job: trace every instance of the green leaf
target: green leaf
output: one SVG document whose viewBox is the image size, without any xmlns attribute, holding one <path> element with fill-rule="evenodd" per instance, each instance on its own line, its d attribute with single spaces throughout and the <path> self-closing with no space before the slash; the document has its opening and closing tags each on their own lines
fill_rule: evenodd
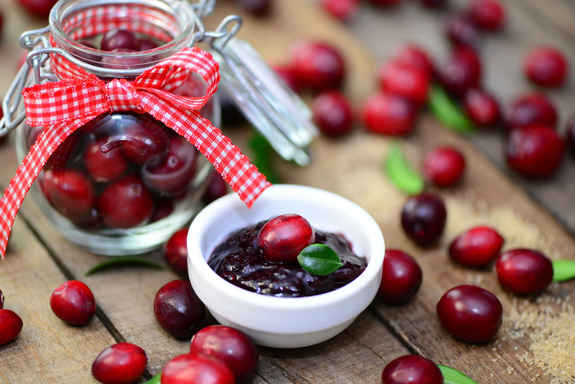
<svg viewBox="0 0 575 384">
<path fill-rule="evenodd" d="M 437 364 L 443 376 L 444 380 L 444 384 L 478 384 L 476 382 L 464 374 L 452 368 Z"/>
<path fill-rule="evenodd" d="M 324 244 L 312 244 L 303 249 L 298 256 L 297 259 L 301 267 L 306 271 L 313 275 L 326 276 L 336 271 L 343 265 L 337 253 L 330 247 Z"/>
<path fill-rule="evenodd" d="M 448 127 L 459 133 L 468 133 L 474 131 L 474 126 L 460 107 L 452 101 L 446 92 L 439 85 L 433 85 L 430 91 L 428 100 L 430 108 L 436 118 Z"/>
<path fill-rule="evenodd" d="M 557 282 L 561 282 L 569 280 L 575 278 L 575 260 L 556 260 L 552 262 L 553 266 L 553 281 Z"/>
<path fill-rule="evenodd" d="M 145 267 L 155 269 L 163 269 L 162 265 L 158 263 L 144 258 L 133 256 L 117 256 L 104 261 L 94 266 L 84 274 L 87 276 L 106 270 L 117 267 L 134 266 Z"/>
<path fill-rule="evenodd" d="M 148 381 L 147 381 L 143 384 L 160 384 L 161 382 L 161 373 L 158 374 Z"/>
<path fill-rule="evenodd" d="M 418 194 L 424 190 L 424 181 L 418 172 L 411 166 L 398 145 L 394 144 L 389 151 L 384 164 L 385 170 L 388 177 L 397 188 L 410 195 Z"/>
<path fill-rule="evenodd" d="M 248 142 L 248 146 L 251 151 L 251 157 L 252 162 L 258 169 L 261 173 L 265 175 L 269 182 L 273 184 L 280 183 L 281 181 L 273 165 L 273 158 L 275 151 L 271 145 L 264 136 L 257 132 L 254 132 Z"/>
</svg>

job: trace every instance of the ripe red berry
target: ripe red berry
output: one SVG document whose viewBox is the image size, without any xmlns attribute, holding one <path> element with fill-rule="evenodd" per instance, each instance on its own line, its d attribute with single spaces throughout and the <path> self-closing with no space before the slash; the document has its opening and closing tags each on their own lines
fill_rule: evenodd
<svg viewBox="0 0 575 384">
<path fill-rule="evenodd" d="M 398 5 L 401 1 L 402 0 L 369 0 L 372 5 L 380 7 L 389 7 Z"/>
<path fill-rule="evenodd" d="M 313 229 L 307 220 L 300 215 L 292 214 L 288 214 L 275 217 L 269 220 L 260 230 L 257 237 L 257 244 L 263 251 L 266 258 L 270 260 L 281 261 L 296 261 L 298 255 L 303 249 L 314 241 L 314 233 Z"/>
<path fill-rule="evenodd" d="M 101 42 L 101 49 L 105 51 L 123 50 L 130 51 L 139 51 L 139 42 L 135 34 L 129 30 L 115 29 L 111 30 L 104 35 Z"/>
<path fill-rule="evenodd" d="M 208 185 L 202 197 L 202 203 L 206 204 L 210 203 L 215 200 L 222 197 L 228 193 L 228 186 L 224 179 L 214 170 L 209 177 Z"/>
<path fill-rule="evenodd" d="M 402 251 L 394 249 L 386 249 L 382 273 L 382 279 L 379 291 L 379 295 L 386 304 L 392 304 L 394 305 L 408 303 L 418 291 L 422 282 L 422 271 L 420 267 L 413 257 Z"/>
<path fill-rule="evenodd" d="M 359 0 L 321 0 L 321 5 L 324 10 L 332 16 L 341 21 L 346 21 L 350 19 L 357 10 L 359 4 Z"/>
<path fill-rule="evenodd" d="M 482 68 L 480 60 L 477 54 L 473 49 L 466 47 L 462 47 L 455 50 L 445 64 L 438 69 L 438 77 L 440 82 L 448 91 L 457 96 L 463 96 L 469 90 L 473 88 L 478 88 L 480 84 Z"/>
<path fill-rule="evenodd" d="M 44 18 L 48 16 L 53 5 L 56 4 L 57 0 L 18 0 L 19 3 L 30 15 L 38 17 Z"/>
<path fill-rule="evenodd" d="M 546 46 L 542 46 L 532 50 L 527 56 L 524 62 L 524 71 L 526 75 L 531 81 L 537 85 L 545 87 L 558 87 L 564 84 L 568 73 L 568 63 L 563 53 L 554 47 Z"/>
<path fill-rule="evenodd" d="M 233 373 L 224 362 L 209 356 L 198 354 L 184 354 L 173 359 L 164 367 L 161 377 L 161 384 L 235 384 L 236 381 Z"/>
<path fill-rule="evenodd" d="M 93 293 L 87 285 L 80 281 L 71 280 L 62 284 L 53 291 L 50 300 L 50 305 L 52 310 L 57 317 L 69 324 L 75 326 L 82 326 L 88 324 L 95 313 L 96 307 Z"/>
<path fill-rule="evenodd" d="M 501 114 L 499 104 L 493 95 L 481 89 L 472 89 L 465 93 L 463 102 L 463 106 L 468 117 L 477 125 L 481 127 L 486 127 L 493 126 L 499 122 Z"/>
<path fill-rule="evenodd" d="M 84 154 L 84 163 L 87 170 L 93 180 L 97 182 L 110 182 L 122 176 L 127 169 L 128 165 L 121 152 L 119 149 L 111 149 L 106 152 L 103 151 L 102 147 L 104 140 L 94 142 L 89 145 Z"/>
<path fill-rule="evenodd" d="M 104 384 L 130 384 L 136 382 L 144 373 L 147 363 L 147 357 L 145 351 L 138 346 L 133 344 L 124 342 L 113 345 L 103 350 L 97 357 L 92 365 L 92 374 L 96 380 Z"/>
<path fill-rule="evenodd" d="M 213 325 L 204 328 L 194 335 L 191 341 L 190 353 L 208 355 L 225 363 L 233 372 L 237 380 L 242 382 L 250 378 L 257 366 L 259 355 L 256 347 L 250 339 L 244 334 L 236 329 L 221 325 Z"/>
<path fill-rule="evenodd" d="M 342 136 L 350 132 L 353 127 L 353 114 L 351 106 L 346 97 L 341 93 L 337 91 L 329 91 L 321 94 L 314 100 L 312 107 L 314 121 L 322 133 L 327 136 L 336 137 Z"/>
<path fill-rule="evenodd" d="M 413 44 L 407 44 L 401 48 L 395 59 L 398 62 L 402 63 L 406 65 L 414 66 L 421 69 L 426 71 L 429 77 L 433 76 L 435 71 L 433 62 L 430 56 L 424 49 L 417 45 Z"/>
<path fill-rule="evenodd" d="M 273 0 L 236 0 L 235 2 L 246 11 L 250 13 L 253 17 L 266 17 L 270 15 L 273 9 Z"/>
<path fill-rule="evenodd" d="M 448 4 L 448 0 L 420 0 L 420 2 L 424 7 L 432 9 L 444 8 Z"/>
<path fill-rule="evenodd" d="M 363 122 L 368 130 L 377 133 L 388 135 L 406 135 L 412 131 L 417 117 L 417 108 L 414 103 L 400 96 L 387 93 L 379 92 L 369 97 L 366 101 L 363 107 L 362 114 Z"/>
<path fill-rule="evenodd" d="M 568 122 L 567 124 L 566 135 L 566 140 L 572 154 L 575 154 L 575 118 L 571 118 Z"/>
<path fill-rule="evenodd" d="M 543 125 L 532 125 L 511 131 L 506 146 L 506 159 L 509 166 L 517 172 L 526 177 L 533 178 L 541 178 L 550 177 L 558 168 L 563 158 L 564 150 L 564 141 L 553 128 Z"/>
<path fill-rule="evenodd" d="M 473 48 L 478 45 L 479 39 L 479 32 L 470 17 L 466 14 L 459 14 L 448 20 L 446 27 L 446 34 L 451 43 L 457 46 L 465 46 Z"/>
<path fill-rule="evenodd" d="M 2 291 L 0 289 L 0 309 L 2 309 L 4 304 L 4 296 Z"/>
<path fill-rule="evenodd" d="M 443 233 L 447 216 L 445 205 L 441 197 L 428 193 L 423 193 L 418 195 L 408 198 L 401 211 L 401 224 L 404 231 L 411 240 L 418 245 L 423 247 L 435 244 L 439 239 Z"/>
<path fill-rule="evenodd" d="M 490 292 L 482 288 L 471 285 L 461 285 L 447 291 L 442 297 L 437 305 L 437 313 L 442 326 L 455 338 L 468 343 L 476 344 L 489 342 L 494 338 L 502 322 L 502 316 L 503 308 L 500 302 L 496 296 Z"/>
<path fill-rule="evenodd" d="M 558 115 L 557 110 L 549 98 L 545 94 L 536 92 L 520 96 L 512 102 L 507 112 L 506 119 L 507 129 L 513 129 L 538 124 L 542 124 L 553 128 L 557 125 Z"/>
<path fill-rule="evenodd" d="M 504 288 L 514 293 L 521 295 L 526 295 L 535 294 L 545 290 L 553 280 L 553 271 L 552 262 L 542 253 L 538 251 L 529 249 L 512 249 L 501 254 L 498 258 L 496 264 L 497 275 L 500 283 Z"/>
<path fill-rule="evenodd" d="M 317 92 L 330 89 L 337 89 L 341 87 L 344 81 L 346 72 L 346 67 L 344 59 L 339 50 L 332 45 L 322 42 L 303 42 L 295 46 L 292 51 L 291 58 L 291 64 L 297 79 L 297 83 L 305 87 Z"/>
<path fill-rule="evenodd" d="M 440 147 L 435 149 L 426 156 L 424 162 L 424 171 L 426 178 L 436 185 L 442 187 L 448 187 L 453 185 L 460 181 L 463 175 L 466 165 L 464 156 L 456 149 L 452 147 Z"/>
<path fill-rule="evenodd" d="M 378 73 L 378 77 L 381 89 L 385 92 L 402 96 L 417 103 L 423 103 L 427 98 L 430 83 L 430 79 L 427 71 L 418 67 L 406 64 L 399 61 L 391 61 L 381 67 Z"/>
<path fill-rule="evenodd" d="M 298 83 L 298 78 L 296 74 L 292 65 L 276 65 L 272 67 L 276 73 L 288 86 L 290 88 L 296 93 L 300 91 L 302 87 L 302 85 Z"/>
<path fill-rule="evenodd" d="M 106 225 L 112 228 L 131 228 L 147 222 L 153 212 L 154 207 L 152 197 L 150 193 L 136 176 L 127 176 L 108 185 L 102 193 L 98 201 L 98 208 Z"/>
<path fill-rule="evenodd" d="M 42 189 L 47 199 L 54 208 L 61 214 L 72 220 L 81 220 L 90 215 L 94 202 L 94 193 L 92 184 L 85 175 L 77 171 L 69 170 L 54 170 L 45 171 L 41 184 Z"/>
<path fill-rule="evenodd" d="M 470 229 L 461 234 L 454 239 L 450 245 L 449 250 L 449 255 L 453 261 L 465 266 L 476 268 L 484 267 L 490 264 L 498 255 L 503 245 L 504 241 L 503 237 L 495 230 L 489 227 L 483 226 L 479 226 Z"/>
<path fill-rule="evenodd" d="M 418 355 L 405 355 L 390 362 L 384 369 L 382 373 L 382 384 L 443 384 L 444 380 L 441 372 L 435 363 Z"/>
<path fill-rule="evenodd" d="M 505 9 L 499 0 L 474 0 L 469 7 L 469 14 L 475 25 L 479 28 L 485 31 L 494 31 L 499 30 L 504 26 L 506 19 Z"/>
<path fill-rule="evenodd" d="M 21 318 L 14 312 L 10 310 L 6 309 L 0 309 L 0 346 L 11 342 L 16 339 L 20 332 L 22 328 L 23 324 Z"/>
<path fill-rule="evenodd" d="M 187 277 L 187 258 L 188 254 L 187 249 L 187 242 L 188 228 L 185 228 L 178 231 L 172 235 L 166 244 L 164 250 L 164 257 L 166 261 L 176 273 L 183 277 Z"/>
</svg>

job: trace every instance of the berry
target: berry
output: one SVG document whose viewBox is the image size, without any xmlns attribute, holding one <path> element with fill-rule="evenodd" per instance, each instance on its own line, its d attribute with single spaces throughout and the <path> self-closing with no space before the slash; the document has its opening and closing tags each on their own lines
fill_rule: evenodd
<svg viewBox="0 0 575 384">
<path fill-rule="evenodd" d="M 446 27 L 446 34 L 451 43 L 457 46 L 467 46 L 472 48 L 478 45 L 479 37 L 479 32 L 473 22 L 467 14 L 459 14 L 448 20 Z"/>
<path fill-rule="evenodd" d="M 501 303 L 495 295 L 485 289 L 472 285 L 461 285 L 447 291 L 442 297 L 437 305 L 437 313 L 441 324 L 452 336 L 464 342 L 476 344 L 489 342 L 494 338 L 502 322 L 502 315 L 503 309 Z"/>
<path fill-rule="evenodd" d="M 550 177 L 558 168 L 563 158 L 564 148 L 564 141 L 553 128 L 543 125 L 532 125 L 511 131 L 506 146 L 506 159 L 509 166 L 517 172 L 526 177 L 533 178 L 541 178 Z"/>
<path fill-rule="evenodd" d="M 369 0 L 372 5 L 380 7 L 389 7 L 398 5 L 401 1 L 402 0 Z"/>
<path fill-rule="evenodd" d="M 437 242 L 442 235 L 445 225 L 447 213 L 443 200 L 438 196 L 427 193 L 424 193 L 408 198 L 402 209 L 401 216 L 401 224 L 404 231 L 409 238 L 419 246 L 430 246 Z"/>
<path fill-rule="evenodd" d="M 330 89 L 337 89 L 341 87 L 344 81 L 346 72 L 346 65 L 343 57 L 337 48 L 327 43 L 321 42 L 304 42 L 296 45 L 292 51 L 291 58 L 291 64 L 298 83 L 314 91 L 318 92 Z"/>
<path fill-rule="evenodd" d="M 0 309 L 0 346 L 11 342 L 15 340 L 18 336 L 22 328 L 23 324 L 21 318 L 14 312 L 10 310 L 6 309 Z"/>
<path fill-rule="evenodd" d="M 130 384 L 136 382 L 144 373 L 147 363 L 147 357 L 145 351 L 138 346 L 133 344 L 124 342 L 113 345 L 103 350 L 97 357 L 92 365 L 92 374 L 96 380 L 104 384 Z"/>
<path fill-rule="evenodd" d="M 289 88 L 295 92 L 299 92 L 302 87 L 300 83 L 299 85 L 298 79 L 293 67 L 290 65 L 277 65 L 273 67 L 275 72 L 285 83 Z"/>
<path fill-rule="evenodd" d="M 144 39 L 138 39 L 137 44 L 138 42 L 138 47 L 137 51 L 142 51 L 151 50 L 157 48 L 159 45 L 157 43 L 150 39 L 142 38 Z"/>
<path fill-rule="evenodd" d="M 443 384 L 444 381 L 443 376 L 437 365 L 430 360 L 417 355 L 405 355 L 390 362 L 384 369 L 382 373 L 382 384 Z"/>
<path fill-rule="evenodd" d="M 542 124 L 553 128 L 557 125 L 558 115 L 557 110 L 549 98 L 544 93 L 531 93 L 519 97 L 512 102 L 506 116 L 506 121 L 508 129 L 518 128 L 536 124 Z"/>
<path fill-rule="evenodd" d="M 86 176 L 78 171 L 68 170 L 49 170 L 44 173 L 41 184 L 42 189 L 47 199 L 54 208 L 61 214 L 72 220 L 81 220 L 90 215 L 94 202 L 94 193 L 92 185 Z"/>
<path fill-rule="evenodd" d="M 187 249 L 187 241 L 188 229 L 185 228 L 178 231 L 171 236 L 164 248 L 164 258 L 173 271 L 182 276 L 187 277 L 187 258 L 188 254 Z"/>
<path fill-rule="evenodd" d="M 496 261 L 496 269 L 498 278 L 501 285 L 506 289 L 516 294 L 523 295 L 535 294 L 544 291 L 552 281 L 553 275 L 553 271 L 552 262 L 542 253 L 535 250 L 527 249 L 512 249 L 501 254 Z"/>
<path fill-rule="evenodd" d="M 2 309 L 4 304 L 4 296 L 2 291 L 0 289 L 0 309 Z"/>
<path fill-rule="evenodd" d="M 495 230 L 489 227 L 483 226 L 479 226 L 470 229 L 456 237 L 449 246 L 449 255 L 452 260 L 462 265 L 474 268 L 481 268 L 486 266 L 495 260 L 503 245 L 504 241 L 503 237 Z"/>
<path fill-rule="evenodd" d="M 353 127 L 353 114 L 351 106 L 349 102 L 344 95 L 336 91 L 329 91 L 319 95 L 314 101 L 312 107 L 314 121 L 324 135 L 334 137 L 342 136 L 350 132 Z"/>
<path fill-rule="evenodd" d="M 62 320 L 70 325 L 77 326 L 82 326 L 88 324 L 95 313 L 96 307 L 94 296 L 91 290 L 87 285 L 80 281 L 71 280 L 62 284 L 53 291 L 50 300 L 50 306 L 55 315 Z"/>
<path fill-rule="evenodd" d="M 273 0 L 236 0 L 236 3 L 245 10 L 251 14 L 256 17 L 265 17 L 269 15 L 272 11 L 273 7 Z"/>
<path fill-rule="evenodd" d="M 481 127 L 486 127 L 495 125 L 500 119 L 500 109 L 499 104 L 493 95 L 481 89 L 472 89 L 465 93 L 463 104 L 464 109 L 468 117 L 477 125 Z"/>
<path fill-rule="evenodd" d="M 248 379 L 252 375 L 256 368 L 258 361 L 259 355 L 256 347 L 250 339 L 244 334 L 236 329 L 221 325 L 213 325 L 204 328 L 194 335 L 191 341 L 190 353 L 208 355 L 225 363 L 233 372 L 237 380 L 242 382 Z"/>
<path fill-rule="evenodd" d="M 111 149 L 106 152 L 103 151 L 102 146 L 104 143 L 103 139 L 90 144 L 84 153 L 84 164 L 92 179 L 97 182 L 110 182 L 122 176 L 127 169 L 128 165 L 121 152 L 119 149 Z"/>
<path fill-rule="evenodd" d="M 412 256 L 402 251 L 394 249 L 386 249 L 382 274 L 382 279 L 379 291 L 380 296 L 386 304 L 404 304 L 410 301 L 420 288 L 422 281 L 422 270 Z"/>
<path fill-rule="evenodd" d="M 98 201 L 98 208 L 106 225 L 111 228 L 131 228 L 143 224 L 149 220 L 153 212 L 154 206 L 151 194 L 137 177 L 131 176 L 127 176 L 108 185 L 102 193 Z"/>
<path fill-rule="evenodd" d="M 524 71 L 526 75 L 531 81 L 537 85 L 545 87 L 558 87 L 564 84 L 568 73 L 568 63 L 563 53 L 554 47 L 546 46 L 542 46 L 532 50 L 527 56 L 524 62 Z"/>
<path fill-rule="evenodd" d="M 19 3 L 30 15 L 42 18 L 44 18 L 48 16 L 50 12 L 52 7 L 56 4 L 57 0 L 18 0 Z"/>
<path fill-rule="evenodd" d="M 224 362 L 209 356 L 198 354 L 194 355 L 190 354 L 184 354 L 173 359 L 164 367 L 161 377 L 161 384 L 235 384 L 236 381 L 233 373 Z"/>
<path fill-rule="evenodd" d="M 504 26 L 506 17 L 505 9 L 499 0 L 474 0 L 469 8 L 469 14 L 475 25 L 479 28 L 485 31 L 494 31 L 499 30 Z"/>
<path fill-rule="evenodd" d="M 454 51 L 445 65 L 438 70 L 438 77 L 440 82 L 448 91 L 457 96 L 463 96 L 468 90 L 479 87 L 482 69 L 480 59 L 475 51 L 465 46 Z"/>
<path fill-rule="evenodd" d="M 368 130 L 377 133 L 388 135 L 406 135 L 412 131 L 417 117 L 417 108 L 414 103 L 400 96 L 387 93 L 379 92 L 369 97 L 364 104 L 362 112 L 363 122 Z"/>
<path fill-rule="evenodd" d="M 139 42 L 136 36 L 133 32 L 126 30 L 118 29 L 116 30 L 112 30 L 106 33 L 103 37 L 101 43 L 101 49 L 105 51 L 123 50 L 132 51 L 139 51 Z"/>
<path fill-rule="evenodd" d="M 566 136 L 566 140 L 572 154 L 575 154 L 575 118 L 573 118 L 568 121 L 567 125 Z"/>
<path fill-rule="evenodd" d="M 314 230 L 306 219 L 299 215 L 293 214 L 287 214 L 275 217 L 271 219 L 260 229 L 257 239 L 257 244 L 263 251 L 264 255 L 268 260 L 279 261 L 296 261 L 298 255 L 303 249 L 314 241 Z"/>
<path fill-rule="evenodd" d="M 217 171 L 213 171 L 209 178 L 208 185 L 206 190 L 202 196 L 202 200 L 204 204 L 208 204 L 225 195 L 228 193 L 228 188 L 227 184 Z"/>
<path fill-rule="evenodd" d="M 456 149 L 452 147 L 440 147 L 435 149 L 425 157 L 424 164 L 424 173 L 427 179 L 436 185 L 442 187 L 448 187 L 453 185 L 460 181 L 464 173 L 466 164 L 464 156 Z"/>
<path fill-rule="evenodd" d="M 407 65 L 416 67 L 426 71 L 429 77 L 431 77 L 435 71 L 433 62 L 428 53 L 422 48 L 417 45 L 413 44 L 407 44 L 401 49 L 395 59 L 398 62 Z"/>
<path fill-rule="evenodd" d="M 427 97 L 430 81 L 429 76 L 427 71 L 415 66 L 404 64 L 399 61 L 392 61 L 381 67 L 378 74 L 379 81 L 381 89 L 386 92 L 404 97 L 418 103 L 424 103 Z"/>
<path fill-rule="evenodd" d="M 163 219 L 169 216 L 174 210 L 174 203 L 173 199 L 169 198 L 160 198 L 155 200 L 155 208 L 151 218 L 150 217 L 150 222 L 155 222 Z"/>
<path fill-rule="evenodd" d="M 424 7 L 432 9 L 437 9 L 446 7 L 448 0 L 420 0 L 420 2 Z"/>
<path fill-rule="evenodd" d="M 321 0 L 321 5 L 324 10 L 332 16 L 339 20 L 344 21 L 349 20 L 357 10 L 358 6 L 358 0 Z"/>
</svg>

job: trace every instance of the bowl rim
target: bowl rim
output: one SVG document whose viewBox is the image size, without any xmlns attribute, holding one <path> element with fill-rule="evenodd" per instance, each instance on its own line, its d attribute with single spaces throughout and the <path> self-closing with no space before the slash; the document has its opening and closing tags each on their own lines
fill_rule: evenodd
<svg viewBox="0 0 575 384">
<path fill-rule="evenodd" d="M 229 194 L 216 200 L 207 206 L 195 217 L 190 226 L 187 239 L 188 257 L 188 262 L 194 266 L 198 273 L 204 274 L 204 280 L 212 284 L 217 291 L 244 303 L 281 311 L 297 309 L 311 309 L 331 305 L 354 296 L 366 289 L 381 271 L 385 252 L 385 241 L 379 225 L 369 213 L 352 201 L 334 193 L 322 189 L 306 186 L 287 184 L 275 184 L 262 193 L 259 199 L 277 199 L 279 195 L 289 194 L 301 200 L 302 196 L 306 198 L 311 194 L 322 195 L 322 202 L 338 211 L 347 210 L 346 215 L 354 215 L 364 222 L 362 230 L 366 231 L 370 249 L 381 249 L 380 253 L 372 251 L 367 262 L 366 269 L 355 279 L 344 286 L 332 291 L 317 295 L 302 297 L 280 297 L 268 296 L 245 290 L 230 283 L 218 275 L 208 264 L 201 251 L 201 241 L 202 229 L 230 209 L 248 209 L 235 194 Z M 187 273 L 192 274 L 192 267 Z M 250 209 L 257 209 L 257 201 L 255 207 Z"/>
</svg>

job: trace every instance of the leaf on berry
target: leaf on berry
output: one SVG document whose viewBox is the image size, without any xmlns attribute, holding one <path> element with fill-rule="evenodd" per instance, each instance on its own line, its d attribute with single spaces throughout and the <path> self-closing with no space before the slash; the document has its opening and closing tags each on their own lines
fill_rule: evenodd
<svg viewBox="0 0 575 384">
<path fill-rule="evenodd" d="M 552 262 L 553 268 L 553 281 L 558 282 L 563 282 L 575 278 L 575 260 L 568 260 L 556 260 Z"/>
<path fill-rule="evenodd" d="M 324 276 L 328 275 L 336 271 L 343 265 L 337 253 L 330 247 L 324 244 L 312 244 L 303 249 L 298 256 L 297 259 L 300 265 L 304 270 L 313 275 Z"/>
<path fill-rule="evenodd" d="M 449 128 L 459 133 L 471 133 L 474 129 L 474 125 L 461 108 L 454 102 L 450 98 L 446 92 L 438 85 L 431 86 L 428 101 L 431 111 L 437 119 Z"/>
<path fill-rule="evenodd" d="M 464 374 L 452 368 L 442 365 L 437 364 L 443 376 L 444 380 L 444 384 L 478 384 L 476 382 Z"/>
<path fill-rule="evenodd" d="M 396 187 L 409 195 L 415 195 L 421 193 L 424 188 L 424 181 L 420 174 L 412 167 L 407 159 L 398 145 L 394 143 L 388 153 L 384 165 L 387 176 Z"/>
</svg>

